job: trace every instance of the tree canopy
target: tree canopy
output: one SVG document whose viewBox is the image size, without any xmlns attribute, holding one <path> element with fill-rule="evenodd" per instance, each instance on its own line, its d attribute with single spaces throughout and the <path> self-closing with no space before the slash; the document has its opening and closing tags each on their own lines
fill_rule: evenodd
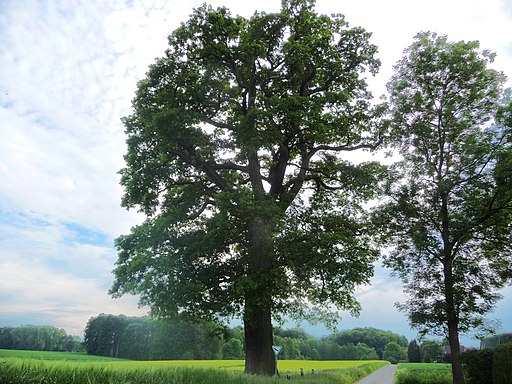
<svg viewBox="0 0 512 384">
<path fill-rule="evenodd" d="M 403 336 L 395 333 L 374 328 L 355 328 L 355 329 L 334 333 L 328 338 L 338 344 L 342 345 L 350 343 L 354 344 L 363 343 L 375 349 L 380 359 L 383 358 L 384 347 L 391 342 L 397 343 L 401 347 L 407 347 L 407 339 Z"/>
<path fill-rule="evenodd" d="M 383 352 L 383 360 L 387 360 L 392 364 L 397 364 L 401 361 L 405 361 L 407 358 L 407 353 L 406 349 L 395 342 L 390 342 L 385 345 Z"/>
<path fill-rule="evenodd" d="M 412 363 L 417 362 L 421 362 L 422 360 L 422 356 L 420 347 L 417 342 L 416 340 L 413 340 L 409 343 L 407 351 L 408 361 Z"/>
<path fill-rule="evenodd" d="M 372 245 L 368 223 L 364 218 L 363 203 L 373 196 L 374 186 L 382 175 L 382 168 L 376 163 L 351 164 L 340 157 L 340 153 L 378 147 L 382 136 L 382 107 L 371 107 L 364 73 L 375 74 L 380 64 L 375 57 L 377 48 L 369 42 L 370 34 L 361 28 L 350 28 L 342 15 L 325 16 L 315 13 L 313 0 L 283 0 L 280 13 L 256 13 L 249 19 L 233 15 L 225 8 L 214 9 L 206 5 L 195 10 L 191 17 L 169 36 L 169 46 L 164 56 L 151 65 L 146 78 L 140 81 L 133 105 L 133 114 L 123 119 L 127 135 L 126 167 L 120 171 L 125 192 L 122 203 L 126 208 L 137 208 L 147 216 L 147 220 L 116 240 L 119 255 L 111 294 L 115 296 L 134 292 L 158 316 L 171 316 L 179 312 L 209 318 L 234 315 L 244 317 L 247 373 L 273 374 L 275 370 L 272 348 L 272 316 L 310 313 L 321 316 L 335 309 L 344 309 L 357 313 L 360 307 L 353 295 L 354 288 L 369 281 L 378 252 Z"/>
<path fill-rule="evenodd" d="M 453 360 L 454 383 L 463 383 L 459 359 L 459 332 L 467 332 L 482 323 L 482 317 L 500 297 L 499 290 L 512 278 L 512 149 L 511 100 L 503 90 L 505 75 L 490 68 L 494 55 L 487 51 L 480 50 L 478 42 L 449 42 L 447 37 L 429 33 L 421 33 L 406 51 L 404 57 L 395 67 L 396 73 L 389 84 L 393 139 L 402 158 L 393 168 L 394 182 L 387 191 L 392 200 L 379 212 L 385 216 L 386 229 L 383 233 L 396 246 L 386 261 L 402 278 L 409 300 L 398 306 L 409 315 L 411 323 L 423 333 L 435 333 L 449 337 Z"/>
<path fill-rule="evenodd" d="M 66 330 L 46 325 L 24 325 L 16 327 L 0 327 L 0 349 L 52 351 L 81 352 L 83 349 L 80 337 L 66 334 Z"/>
</svg>

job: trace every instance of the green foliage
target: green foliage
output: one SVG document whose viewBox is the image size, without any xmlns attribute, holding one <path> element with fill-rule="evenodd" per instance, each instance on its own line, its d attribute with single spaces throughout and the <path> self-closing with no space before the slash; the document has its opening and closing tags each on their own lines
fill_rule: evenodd
<svg viewBox="0 0 512 384">
<path fill-rule="evenodd" d="M 460 347 L 459 333 L 471 331 L 482 324 L 483 318 L 501 296 L 499 292 L 511 279 L 512 251 L 512 166 L 512 127 L 508 116 L 512 105 L 502 89 L 507 77 L 489 67 L 495 56 L 487 51 L 480 51 L 478 42 L 449 42 L 447 38 L 433 33 L 420 33 L 395 67 L 396 73 L 389 84 L 392 138 L 402 160 L 393 165 L 390 184 L 386 187 L 390 202 L 376 210 L 376 220 L 382 224 L 382 238 L 395 246 L 385 261 L 402 279 L 408 300 L 396 306 L 407 314 L 411 325 L 424 335 L 429 333 L 447 337 L 452 351 L 454 384 L 463 382 L 459 356 Z"/>
<path fill-rule="evenodd" d="M 512 384 L 512 341 L 504 344 L 499 345 L 494 349 L 493 364 L 493 384 Z"/>
<path fill-rule="evenodd" d="M 432 340 L 428 340 L 426 339 L 422 341 L 420 348 L 421 349 L 422 361 L 425 363 L 434 363 L 441 362 L 444 354 L 444 350 L 443 345 L 440 341 Z"/>
<path fill-rule="evenodd" d="M 343 339 L 340 335 L 350 331 L 336 334 L 320 340 L 310 336 L 301 329 L 284 330 L 280 328 L 275 329 L 274 343 L 283 347 L 279 356 L 280 359 L 297 359 L 320 360 L 377 360 L 379 357 L 375 349 L 361 341 L 368 340 L 361 337 L 355 337 Z M 381 330 L 371 329 L 376 333 L 380 332 L 387 333 Z"/>
<path fill-rule="evenodd" d="M 283 329 L 279 327 L 275 327 L 277 328 L 274 328 L 274 335 L 277 336 L 290 338 L 295 339 L 301 339 L 305 340 L 312 336 L 309 336 L 302 328 Z"/>
<path fill-rule="evenodd" d="M 446 364 L 424 364 L 412 363 L 410 364 L 399 364 L 395 373 L 395 384 L 452 384 L 452 376 L 450 370 L 450 366 Z"/>
<path fill-rule="evenodd" d="M 196 323 L 179 318 L 167 321 L 150 319 L 145 317 L 141 318 L 101 314 L 90 319 L 86 326 L 84 343 L 87 353 L 95 355 L 141 360 L 186 359 L 217 359 L 222 357 L 223 337 L 223 329 L 218 325 L 212 322 L 203 321 Z"/>
<path fill-rule="evenodd" d="M 503 334 L 499 334 L 491 336 L 486 337 L 482 339 L 480 345 L 480 349 L 494 348 L 498 345 L 508 342 L 512 342 L 512 333 L 501 333 Z"/>
<path fill-rule="evenodd" d="M 235 316 L 243 318 L 246 331 L 246 355 L 248 372 L 271 374 L 275 371 L 273 365 L 271 320 L 283 314 L 316 317 L 327 322 L 336 320 L 340 308 L 357 314 L 360 307 L 353 293 L 357 286 L 369 282 L 379 250 L 371 240 L 373 227 L 365 220 L 365 202 L 375 196 L 385 168 L 376 163 L 349 164 L 338 153 L 357 150 L 374 150 L 381 142 L 384 129 L 382 106 L 372 107 L 364 72 L 376 73 L 380 63 L 375 57 L 378 48 L 369 43 L 370 34 L 361 28 L 350 28 L 342 15 L 325 16 L 314 13 L 314 0 L 282 0 L 282 11 L 275 13 L 256 13 L 249 19 L 231 15 L 228 9 L 202 5 L 168 37 L 169 46 L 164 56 L 151 65 L 146 78 L 139 82 L 131 115 L 123 119 L 127 136 L 126 167 L 120 171 L 124 190 L 122 206 L 138 209 L 147 216 L 146 221 L 115 241 L 119 256 L 114 272 L 115 280 L 110 292 L 115 297 L 128 293 L 138 294 L 142 304 L 149 305 L 156 316 L 173 316 L 178 312 L 209 319 L 219 316 Z"/>
<path fill-rule="evenodd" d="M 388 361 L 393 364 L 396 364 L 407 359 L 407 354 L 406 349 L 395 342 L 390 342 L 385 345 L 383 352 L 383 360 Z"/>
<path fill-rule="evenodd" d="M 462 352 L 461 357 L 463 365 L 464 374 L 467 384 L 480 384 L 493 383 L 493 350 L 489 349 L 480 350 L 472 349 Z"/>
<path fill-rule="evenodd" d="M 41 351 L 59 351 L 78 352 L 83 351 L 80 338 L 77 336 L 67 335 L 66 331 L 52 326 L 47 326 L 25 325 L 16 327 L 4 327 L 0 328 L 0 349 L 40 350 Z"/>
<path fill-rule="evenodd" d="M 385 345 L 392 341 L 403 347 L 407 347 L 407 339 L 403 336 L 399 335 L 395 333 L 374 328 L 356 328 L 351 330 L 335 333 L 327 338 L 340 345 L 349 344 L 355 344 L 362 343 L 367 345 L 375 350 L 379 357 L 380 360 L 382 357 Z"/>
<path fill-rule="evenodd" d="M 13 347 L 12 333 L 13 327 L 0 327 L 0 349 L 12 349 Z"/>
<path fill-rule="evenodd" d="M 457 322 L 460 331 L 465 331 L 481 324 L 481 315 L 489 311 L 499 296 L 497 292 L 510 277 L 510 265 L 512 254 L 510 246 L 510 207 L 512 203 L 512 179 L 509 168 L 504 171 L 505 165 L 509 160 L 512 137 L 512 127 L 501 125 L 499 121 L 487 128 L 483 127 L 501 110 L 508 107 L 509 100 L 502 104 L 504 75 L 488 68 L 493 57 L 486 51 L 479 52 L 477 42 L 449 42 L 446 38 L 429 33 L 418 35 L 406 55 L 396 66 L 396 73 L 389 85 L 394 121 L 393 125 L 399 151 L 404 158 L 394 169 L 395 176 L 401 181 L 388 189 L 395 203 L 388 205 L 383 212 L 387 210 L 390 230 L 396 249 L 386 262 L 400 274 L 410 299 L 399 307 L 409 314 L 410 322 L 422 332 L 434 332 L 445 337 L 448 332 L 448 321 Z M 502 177 L 496 178 L 497 173 L 505 172 Z"/>
<path fill-rule="evenodd" d="M 355 345 L 354 352 L 354 358 L 357 360 L 376 360 L 378 359 L 378 355 L 374 348 L 371 347 L 363 343 L 359 343 Z"/>
<path fill-rule="evenodd" d="M 422 358 L 420 346 L 418 344 L 416 340 L 413 340 L 409 343 L 407 351 L 408 361 L 411 363 L 418 363 L 422 362 Z"/>
<path fill-rule="evenodd" d="M 110 356 L 111 351 L 116 351 L 119 358 L 135 360 L 216 359 L 236 360 L 244 358 L 244 333 L 241 327 L 227 328 L 206 321 L 192 322 L 177 318 L 164 321 L 151 319 L 146 317 L 130 317 L 101 314 L 88 320 L 86 328 L 84 345 L 89 353 L 103 356 Z M 371 334 L 385 336 L 392 340 L 399 340 L 402 344 L 405 337 L 377 329 L 358 329 L 339 333 L 323 339 L 318 339 L 309 335 L 301 328 L 285 329 L 277 327 L 274 332 L 274 344 L 282 346 L 279 360 L 378 360 L 379 356 L 374 348 L 361 341 L 368 341 Z M 120 328 L 109 328 L 119 323 L 111 319 L 116 318 L 124 325 Z M 119 339 L 119 346 L 112 347 L 113 341 Z M 100 355 L 97 351 L 105 353 Z"/>
<path fill-rule="evenodd" d="M 84 334 L 84 345 L 88 354 L 113 357 L 119 357 L 120 344 L 124 329 L 126 327 L 128 318 L 123 315 L 117 316 L 109 314 L 101 314 L 96 317 L 90 318 L 86 326 Z"/>
<path fill-rule="evenodd" d="M 237 360 L 242 359 L 244 358 L 244 354 L 242 341 L 238 339 L 234 338 L 232 338 L 225 343 L 222 348 L 222 355 L 224 359 L 230 359 Z"/>
<path fill-rule="evenodd" d="M 301 316 L 306 309 L 305 300 L 324 308 L 337 308 L 357 312 L 359 307 L 352 293 L 355 286 L 369 281 L 378 251 L 371 247 L 369 227 L 364 219 L 363 202 L 375 195 L 375 188 L 383 173 L 383 168 L 371 162 L 355 166 L 341 160 L 336 153 L 358 149 L 374 149 L 380 141 L 382 108 L 371 109 L 363 71 L 375 73 L 379 65 L 375 46 L 369 43 L 370 34 L 361 28 L 349 28 L 342 15 L 325 16 L 314 13 L 314 1 L 285 0 L 279 13 L 256 13 L 249 19 L 232 16 L 226 8 L 213 9 L 206 5 L 195 10 L 191 17 L 169 36 L 169 47 L 164 56 L 151 65 L 146 78 L 140 82 L 133 104 L 133 114 L 123 119 L 127 135 L 126 167 L 120 171 L 125 192 L 122 203 L 126 208 L 137 208 L 147 215 L 147 220 L 116 241 L 119 254 L 111 295 L 135 293 L 159 315 L 172 315 L 179 311 L 210 318 L 218 314 L 241 316 L 250 297 L 274 313 L 297 313 Z"/>
<path fill-rule="evenodd" d="M 329 340 L 322 340 L 319 349 L 320 358 L 328 360 L 374 360 L 379 359 L 375 349 L 363 343 L 354 344 L 350 343 L 339 345 Z"/>
</svg>

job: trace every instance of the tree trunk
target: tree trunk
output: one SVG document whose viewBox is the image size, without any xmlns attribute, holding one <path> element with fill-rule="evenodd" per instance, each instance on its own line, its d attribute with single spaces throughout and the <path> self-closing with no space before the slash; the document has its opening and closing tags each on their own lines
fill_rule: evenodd
<svg viewBox="0 0 512 384">
<path fill-rule="evenodd" d="M 272 375 L 276 374 L 276 367 L 274 353 L 272 349 L 273 338 L 271 317 L 272 299 L 272 254 L 273 250 L 272 243 L 272 228 L 270 219 L 263 217 L 256 217 L 250 221 L 248 229 L 248 241 L 249 245 L 248 254 L 247 275 L 250 288 L 246 293 L 244 316 L 245 350 L 245 372 L 249 374 Z"/>
<path fill-rule="evenodd" d="M 272 348 L 273 337 L 272 333 L 271 312 L 269 308 L 263 308 L 257 305 L 252 308 L 246 308 L 244 319 L 245 343 L 245 373 L 271 376 L 276 373 L 275 357 Z"/>
<path fill-rule="evenodd" d="M 449 256 L 445 257 L 444 268 L 445 299 L 446 301 L 446 312 L 448 331 L 448 337 L 452 361 L 452 366 L 453 384 L 465 384 L 460 357 L 460 346 L 458 329 L 459 315 L 456 311 L 455 307 L 453 275 L 453 259 L 450 253 L 446 252 Z"/>
<path fill-rule="evenodd" d="M 452 362 L 452 366 L 453 384 L 464 384 L 465 382 L 463 374 L 461 361 L 460 358 L 460 346 L 457 323 L 449 320 L 448 325 L 448 336 L 451 354 Z"/>
</svg>

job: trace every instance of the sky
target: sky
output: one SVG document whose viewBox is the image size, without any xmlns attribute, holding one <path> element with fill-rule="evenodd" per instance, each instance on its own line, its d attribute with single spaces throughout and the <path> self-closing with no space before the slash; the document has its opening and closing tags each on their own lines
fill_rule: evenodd
<svg viewBox="0 0 512 384">
<path fill-rule="evenodd" d="M 124 166 L 125 137 L 120 118 L 129 114 L 137 82 L 144 78 L 148 66 L 165 53 L 167 36 L 204 1 L 190 0 L 0 0 L 0 327 L 28 324 L 51 325 L 64 329 L 70 334 L 81 336 L 88 319 L 101 313 L 124 314 L 130 316 L 146 315 L 148 308 L 138 308 L 136 296 L 111 299 L 107 293 L 113 281 L 112 270 L 117 257 L 113 240 L 143 220 L 140 214 L 121 208 L 120 201 L 123 192 L 117 171 Z M 360 26 L 373 33 L 371 41 L 378 46 L 382 66 L 378 75 L 368 80 L 375 97 L 385 93 L 385 86 L 393 72 L 392 67 L 419 31 L 433 31 L 452 40 L 479 40 L 482 47 L 498 53 L 493 67 L 512 77 L 512 0 L 438 0 L 422 1 L 400 0 L 317 0 L 316 10 L 322 14 L 343 13 L 351 27 Z M 409 327 L 405 315 L 395 310 L 394 303 L 405 299 L 400 282 L 389 275 L 390 271 L 377 264 L 372 284 L 358 289 L 356 293 L 363 307 L 359 319 L 340 313 L 339 330 L 370 326 L 393 331 L 412 339 L 417 334 Z M 256 3 L 237 0 L 205 1 L 214 6 L 228 6 L 233 14 L 249 17 L 256 11 L 279 11 L 280 0 L 260 0 Z M 505 297 L 488 317 L 500 320 L 504 331 L 512 332 L 512 291 L 510 287 L 503 291 Z M 315 336 L 328 335 L 330 331 L 319 325 L 301 325 Z M 464 345 L 478 345 L 474 339 L 462 338 Z"/>
</svg>

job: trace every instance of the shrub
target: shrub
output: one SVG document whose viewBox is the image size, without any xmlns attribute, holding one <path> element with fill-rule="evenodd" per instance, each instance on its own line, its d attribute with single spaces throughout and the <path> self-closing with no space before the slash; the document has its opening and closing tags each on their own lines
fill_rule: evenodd
<svg viewBox="0 0 512 384">
<path fill-rule="evenodd" d="M 465 351 L 461 355 L 461 361 L 462 359 L 464 373 L 467 384 L 487 384 L 492 383 L 493 369 L 493 355 L 494 351 L 490 349 L 479 350 L 473 349 Z"/>
<path fill-rule="evenodd" d="M 512 342 L 507 342 L 509 343 L 499 345 L 494 349 L 493 370 L 493 384 L 512 384 Z"/>
</svg>

